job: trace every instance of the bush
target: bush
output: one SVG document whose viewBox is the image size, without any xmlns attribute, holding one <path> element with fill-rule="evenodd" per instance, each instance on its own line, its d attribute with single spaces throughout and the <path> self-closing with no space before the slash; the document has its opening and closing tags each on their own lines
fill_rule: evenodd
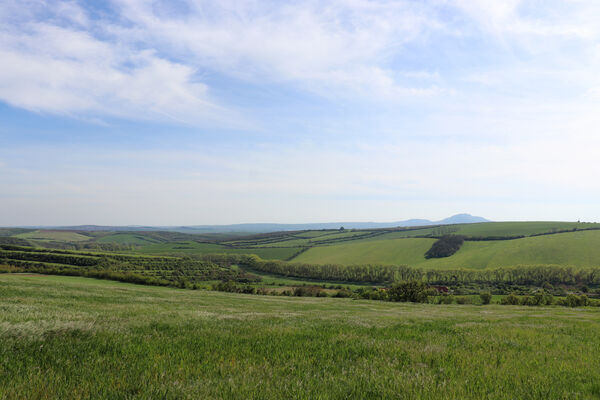
<svg viewBox="0 0 600 400">
<path fill-rule="evenodd" d="M 578 296 L 573 294 L 569 294 L 566 298 L 560 300 L 558 304 L 570 307 L 581 307 L 589 305 L 589 298 L 585 295 Z"/>
<path fill-rule="evenodd" d="M 402 302 L 413 302 L 420 303 L 427 302 L 427 291 L 428 287 L 424 282 L 418 281 L 408 281 L 404 282 L 397 283 L 391 287 L 388 291 L 389 298 L 391 301 Z"/>
<path fill-rule="evenodd" d="M 518 305 L 520 304 L 520 300 L 519 297 L 512 293 L 507 296 L 503 297 L 501 301 L 501 304 L 506 305 Z"/>
<path fill-rule="evenodd" d="M 472 299 L 469 297 L 456 297 L 456 300 L 457 304 L 472 304 Z"/>
<path fill-rule="evenodd" d="M 480 293 L 480 297 L 482 304 L 487 305 L 491 303 L 492 296 L 491 293 L 487 292 L 483 292 L 485 293 Z"/>
<path fill-rule="evenodd" d="M 246 285 L 247 286 L 239 286 L 235 284 L 235 283 L 231 281 L 221 282 L 212 285 L 212 289 L 217 291 L 234 293 L 255 294 L 256 290 L 254 287 Z"/>
<path fill-rule="evenodd" d="M 304 297 L 325 297 L 326 293 L 319 287 L 315 286 L 300 286 L 293 289 L 293 296 Z"/>
<path fill-rule="evenodd" d="M 452 304 L 454 301 L 454 297 L 455 296 L 451 295 L 444 294 L 440 296 L 439 300 L 439 304 Z"/>
<path fill-rule="evenodd" d="M 554 297 L 550 294 L 543 291 L 537 291 L 533 297 L 535 305 L 552 305 L 554 302 Z"/>
<path fill-rule="evenodd" d="M 375 300 L 390 301 L 389 296 L 387 291 L 382 289 L 376 288 L 372 288 L 368 289 L 364 288 L 360 288 L 357 293 L 359 298 L 371 300 Z"/>
<path fill-rule="evenodd" d="M 350 290 L 346 289 L 340 289 L 335 293 L 333 297 L 340 298 L 347 298 L 352 297 L 352 293 Z"/>
</svg>

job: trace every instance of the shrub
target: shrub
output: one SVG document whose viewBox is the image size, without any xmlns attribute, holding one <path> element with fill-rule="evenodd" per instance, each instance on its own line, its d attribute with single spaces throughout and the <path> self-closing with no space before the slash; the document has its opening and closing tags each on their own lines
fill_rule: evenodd
<svg viewBox="0 0 600 400">
<path fill-rule="evenodd" d="M 479 294 L 482 304 L 486 305 L 489 304 L 490 304 L 492 297 L 491 293 L 487 292 L 483 292 L 485 293 L 480 293 L 480 296 Z"/>
<path fill-rule="evenodd" d="M 269 295 L 270 293 L 270 291 L 266 288 L 261 287 L 256 289 L 256 294 L 263 295 Z"/>
<path fill-rule="evenodd" d="M 535 305 L 552 305 L 554 301 L 554 297 L 552 295 L 541 290 L 541 291 L 536 292 L 534 296 L 533 297 Z"/>
<path fill-rule="evenodd" d="M 553 285 L 546 281 L 546 282 L 543 283 L 542 288 L 547 291 L 552 291 L 554 289 Z"/>
<path fill-rule="evenodd" d="M 418 303 L 427 302 L 427 286 L 424 282 L 418 281 L 406 281 L 397 283 L 390 288 L 388 292 L 389 298 L 391 301 L 402 302 L 416 302 Z"/>
<path fill-rule="evenodd" d="M 335 293 L 333 297 L 340 298 L 347 298 L 352 296 L 352 292 L 350 290 L 346 289 L 340 289 Z"/>
<path fill-rule="evenodd" d="M 452 304 L 454 301 L 454 297 L 455 296 L 451 295 L 444 294 L 440 296 L 439 300 L 439 304 Z"/>
<path fill-rule="evenodd" d="M 293 294 L 294 296 L 303 297 L 321 297 L 321 292 L 326 297 L 326 293 L 319 287 L 315 286 L 300 286 L 295 288 L 294 287 Z"/>
<path fill-rule="evenodd" d="M 503 297 L 501 301 L 501 304 L 506 305 L 519 305 L 520 303 L 519 297 L 512 293 L 507 296 Z"/>
</svg>

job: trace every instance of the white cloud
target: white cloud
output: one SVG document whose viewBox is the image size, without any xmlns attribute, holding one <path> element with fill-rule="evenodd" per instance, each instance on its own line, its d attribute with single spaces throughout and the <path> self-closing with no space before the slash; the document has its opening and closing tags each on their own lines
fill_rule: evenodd
<svg viewBox="0 0 600 400">
<path fill-rule="evenodd" d="M 398 96 L 435 93 L 436 89 L 428 86 L 415 88 L 399 84 L 387 66 L 390 56 L 401 50 L 403 46 L 438 26 L 435 16 L 427 13 L 428 7 L 405 1 L 391 2 L 354 0 L 348 1 L 285 3 L 281 2 L 265 3 L 251 1 L 235 2 L 188 2 L 190 11 L 182 15 L 169 16 L 159 15 L 155 4 L 134 0 L 114 1 L 122 7 L 122 15 L 134 25 L 125 34 L 145 43 L 153 45 L 175 57 L 190 60 L 206 68 L 238 78 L 258 82 L 290 83 L 321 94 L 330 94 L 333 89 L 345 94 L 351 91 L 354 95 L 387 96 L 391 94 Z"/>
<path fill-rule="evenodd" d="M 0 99 L 11 105 L 34 111 L 76 115 L 104 115 L 140 119 L 160 119 L 190 123 L 212 121 L 224 124 L 224 118 L 231 116 L 210 97 L 208 86 L 196 80 L 194 67 L 164 59 L 151 50 L 139 50 L 117 43 L 98 39 L 86 31 L 61 27 L 45 22 L 30 22 L 0 32 Z M 74 17 L 81 23 L 85 23 L 86 19 L 75 13 Z M 70 8 L 75 7 L 72 3 L 66 3 Z"/>
<path fill-rule="evenodd" d="M 91 15 L 84 2 L 66 1 L 44 2 L 6 0 L 0 7 L 0 56 L 0 100 L 31 110 L 67 114 L 176 120 L 194 124 L 210 121 L 222 126 L 243 120 L 224 99 L 216 98 L 218 80 L 228 80 L 228 93 L 240 80 L 256 85 L 269 84 L 328 98 L 388 102 L 394 106 L 394 100 L 422 102 L 424 98 L 432 99 L 428 107 L 443 109 L 456 98 L 453 94 L 462 94 L 461 101 L 482 101 L 493 108 L 495 102 L 524 97 L 536 102 L 548 95 L 537 91 L 553 91 L 553 96 L 564 97 L 564 87 L 576 88 L 584 101 L 594 98 L 592 88 L 600 85 L 596 72 L 600 64 L 597 40 L 600 30 L 594 16 L 600 14 L 600 5 L 594 1 L 551 2 L 548 7 L 527 0 L 433 0 L 428 2 L 371 0 L 347 0 L 287 2 L 223 1 L 112 0 L 112 9 Z M 443 47 L 446 42 L 468 43 L 482 39 L 495 56 L 479 64 L 477 46 L 461 52 L 460 47 Z"/>
<path fill-rule="evenodd" d="M 4 61 L 0 71 L 0 99 L 10 104 L 32 110 L 72 114 L 97 114 L 141 118 L 166 118 L 188 122 L 238 120 L 213 95 L 209 81 L 201 77 L 216 75 L 229 79 L 288 86 L 325 97 L 390 101 L 451 93 L 464 81 L 498 87 L 507 81 L 494 72 L 494 67 L 472 70 L 466 67 L 456 77 L 435 59 L 426 60 L 423 70 L 405 67 L 402 61 L 416 48 L 436 49 L 437 40 L 487 35 L 500 44 L 498 59 L 511 59 L 511 47 L 534 54 L 555 54 L 564 50 L 556 40 L 595 41 L 600 33 L 600 28 L 593 17 L 600 12 L 600 6 L 592 1 L 552 2 L 552 7 L 545 8 L 526 0 L 455 0 L 426 2 L 370 0 L 348 0 L 288 2 L 220 1 L 112 0 L 113 9 L 92 18 L 82 3 L 71 1 L 40 2 L 7 0 L 0 8 L 0 50 Z M 576 54 L 574 62 L 597 58 L 595 54 Z M 549 63 L 533 59 L 525 62 L 544 68 Z M 556 71 L 560 76 L 569 65 L 570 56 L 561 61 L 564 69 Z M 460 19 L 446 18 L 448 9 L 460 15 Z M 584 64 L 583 68 L 590 77 L 595 69 Z M 504 60 L 498 67 L 505 71 L 511 70 Z"/>
</svg>

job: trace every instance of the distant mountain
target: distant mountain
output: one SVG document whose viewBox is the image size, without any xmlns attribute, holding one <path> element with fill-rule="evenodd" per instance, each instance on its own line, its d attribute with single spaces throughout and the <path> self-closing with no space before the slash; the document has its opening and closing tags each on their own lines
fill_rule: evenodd
<svg viewBox="0 0 600 400">
<path fill-rule="evenodd" d="M 414 219 L 392 222 L 341 222 L 319 223 L 289 224 L 257 223 L 218 225 L 170 226 L 106 226 L 88 225 L 61 227 L 51 227 L 51 229 L 77 230 L 84 231 L 169 231 L 185 233 L 228 233 L 232 232 L 247 233 L 262 233 L 280 231 L 335 229 L 342 227 L 349 229 L 368 229 L 402 227 L 423 226 L 431 225 L 454 224 L 491 222 L 483 217 L 474 216 L 467 214 L 458 214 L 439 221 L 433 221 L 425 219 Z"/>
<path fill-rule="evenodd" d="M 483 217 L 474 216 L 467 214 L 457 214 L 437 222 L 437 224 L 459 224 L 472 223 L 491 222 Z"/>
</svg>

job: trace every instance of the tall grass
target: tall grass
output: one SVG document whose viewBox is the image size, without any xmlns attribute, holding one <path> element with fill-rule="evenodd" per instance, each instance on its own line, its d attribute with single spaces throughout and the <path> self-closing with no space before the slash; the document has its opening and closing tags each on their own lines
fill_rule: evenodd
<svg viewBox="0 0 600 400">
<path fill-rule="evenodd" d="M 600 314 L 596 310 L 582 309 L 455 305 L 400 304 L 343 299 L 287 298 L 172 289 L 66 277 L 30 277 L 0 274 L 0 398 L 14 399 L 65 398 L 99 398 L 122 399 L 138 398 L 329 399 L 485 399 L 587 399 L 600 397 Z"/>
</svg>

